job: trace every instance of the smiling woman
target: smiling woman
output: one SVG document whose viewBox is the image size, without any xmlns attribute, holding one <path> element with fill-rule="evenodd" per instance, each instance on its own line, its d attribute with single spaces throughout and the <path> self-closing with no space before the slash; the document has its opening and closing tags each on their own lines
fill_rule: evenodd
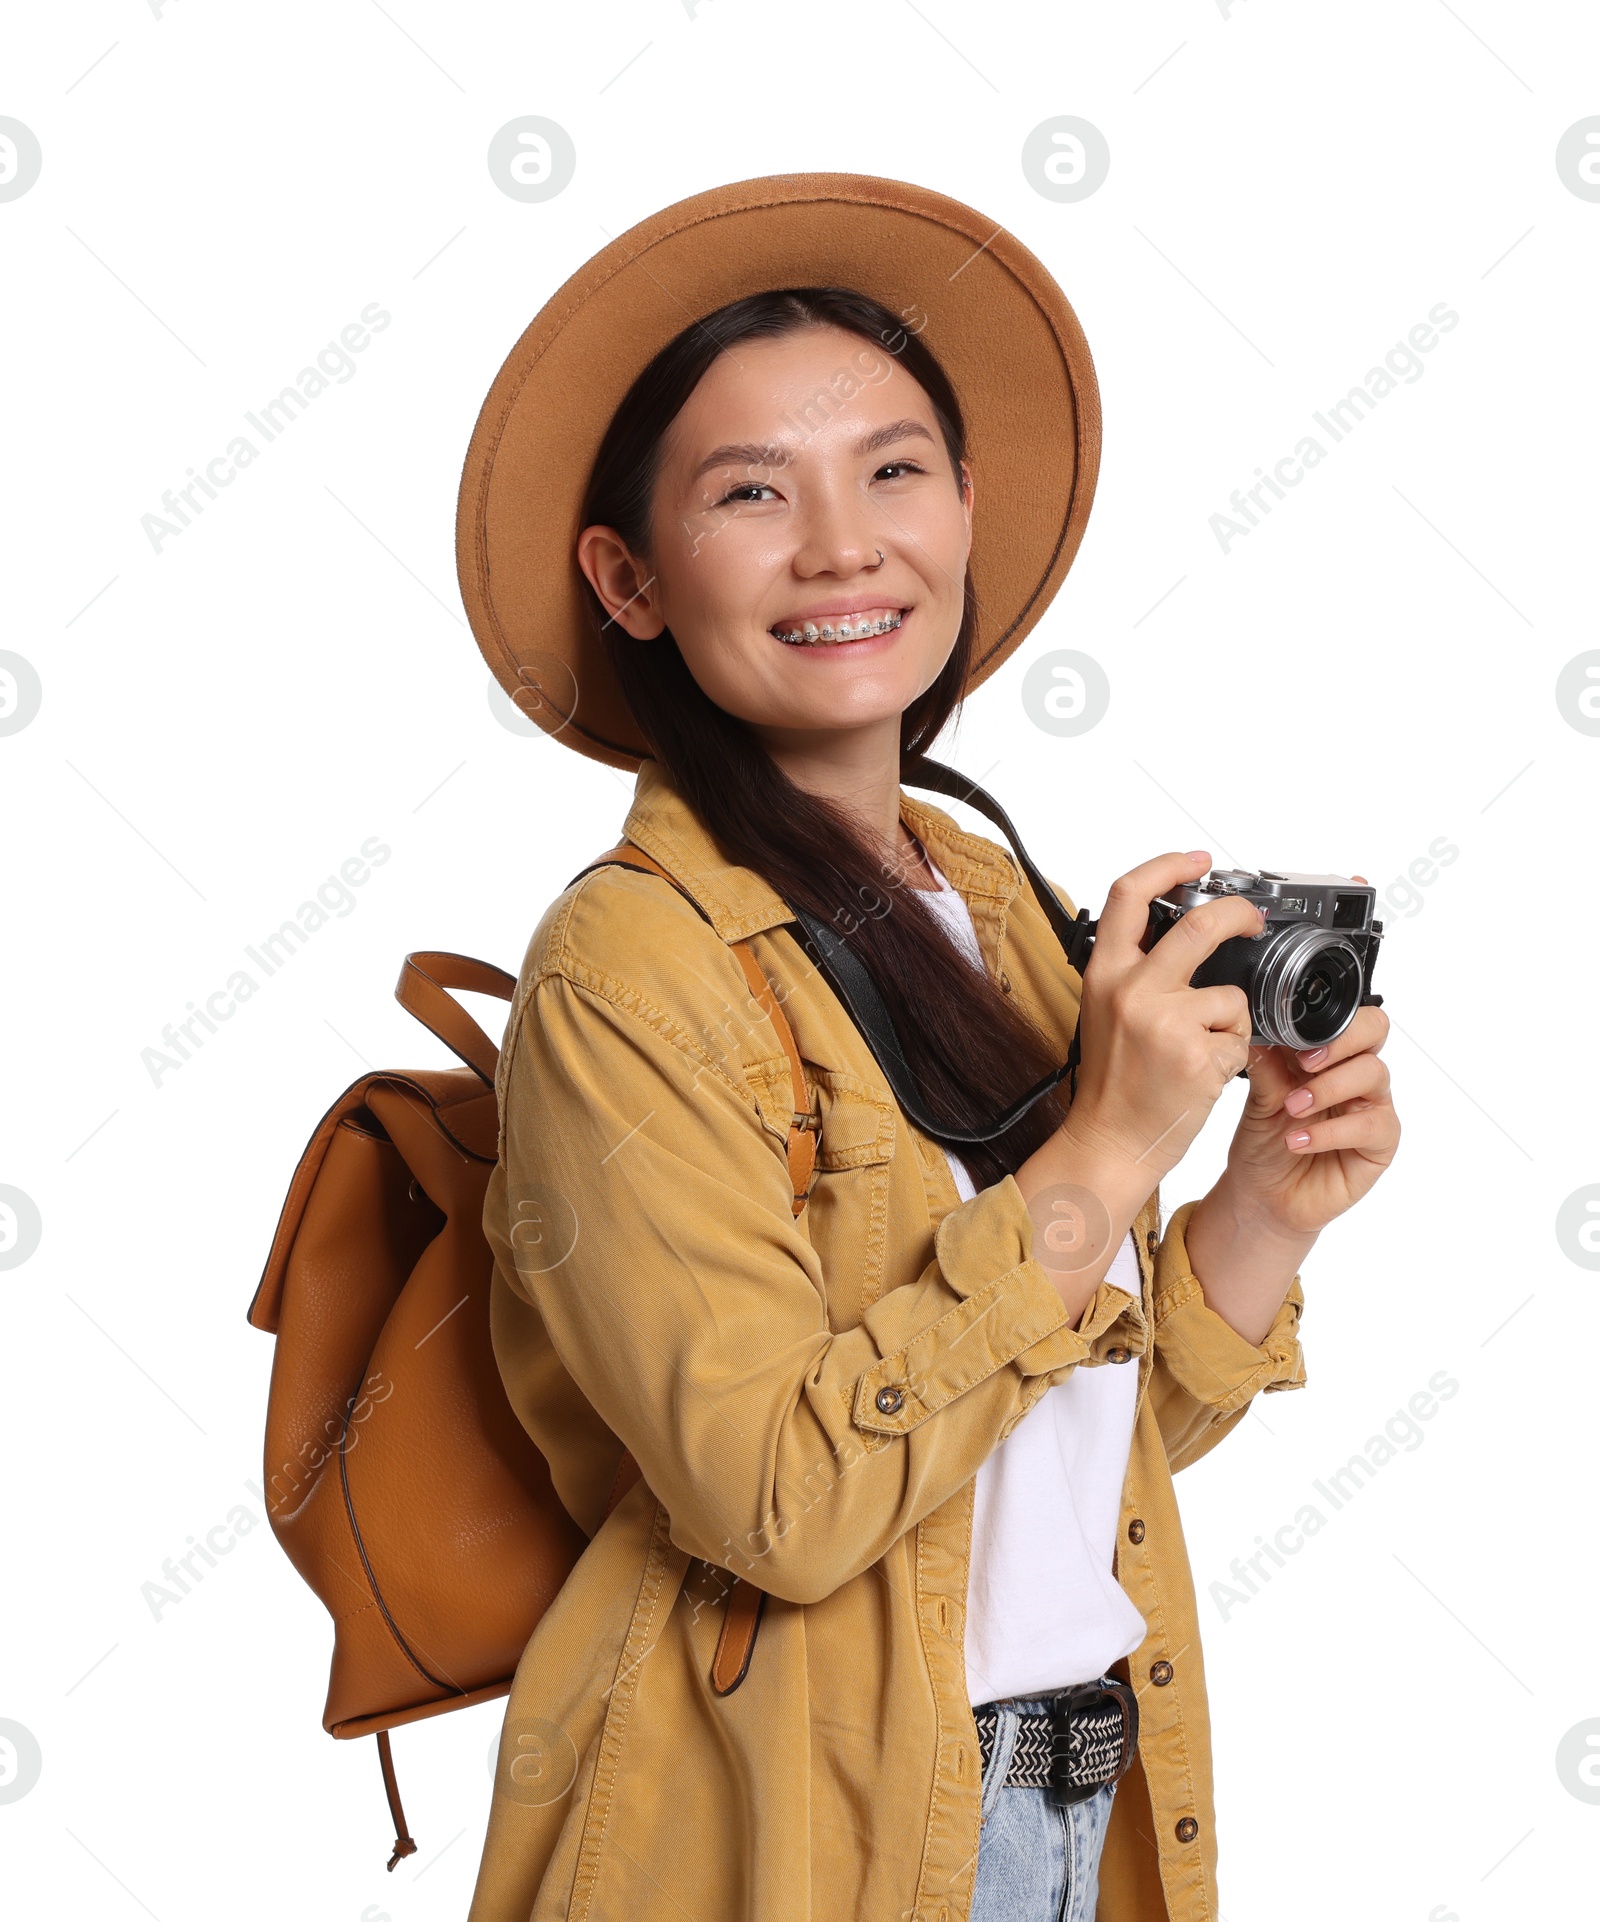
<svg viewBox="0 0 1600 1922">
<path fill-rule="evenodd" d="M 1054 931 L 1070 897 L 905 789 L 966 696 L 1036 622 L 1077 551 L 1098 461 L 1094 370 L 1065 296 L 1026 248 L 974 210 L 904 183 L 830 174 L 743 182 L 662 211 L 589 262 L 528 327 L 487 397 L 463 474 L 458 540 L 465 605 L 502 686 L 556 740 L 639 774 L 621 845 L 562 890 L 528 943 L 498 1064 L 499 1143 L 485 1198 L 494 1350 L 509 1399 L 589 1545 L 534 1630 L 514 1679 L 470 1922 L 903 1918 L 908 1922 L 1206 1922 L 1218 1913 L 1207 1705 L 1199 1623 L 1172 1478 L 1238 1424 L 1257 1393 L 1300 1386 L 1300 1258 L 1388 1162 L 1397 1136 L 1375 1006 L 1313 1057 L 1255 1048 L 1244 990 L 1189 983 L 1221 941 L 1260 933 L 1258 911 L 1237 893 L 1196 907 L 1147 947 L 1150 902 L 1209 866 L 1205 850 L 1158 854 L 1115 882 L 1081 976 Z M 1251 1086 L 1223 1177 L 1164 1224 L 1158 1188 L 1246 1062 Z M 890 1076 L 813 955 L 819 928 L 873 985 L 907 1072 Z M 1070 1104 L 1058 1072 L 1072 1042 L 1082 1047 Z"/>
<path fill-rule="evenodd" d="M 947 727 L 970 671 L 975 612 L 968 568 L 975 495 L 960 404 L 940 363 L 885 307 L 853 289 L 809 288 L 756 293 L 699 319 L 654 357 L 618 407 L 593 464 L 576 551 L 611 666 L 655 758 L 728 856 L 762 875 L 786 901 L 833 922 L 853 910 L 859 954 L 883 993 L 922 1012 L 900 1039 L 934 1114 L 958 1127 L 977 1125 L 1059 1064 L 1055 1046 L 985 975 L 959 964 L 939 919 L 916 897 L 932 884 L 913 834 L 900 820 L 898 769 Z M 1008 1137 L 972 1148 L 968 1165 L 994 1181 L 1059 1125 L 1064 1109 L 1052 1098 L 1029 1110 Z"/>
</svg>

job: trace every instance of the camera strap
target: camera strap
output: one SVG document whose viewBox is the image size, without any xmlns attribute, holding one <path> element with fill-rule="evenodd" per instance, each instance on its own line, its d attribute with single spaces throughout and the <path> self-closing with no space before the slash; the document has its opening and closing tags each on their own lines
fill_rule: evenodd
<svg viewBox="0 0 1600 1922">
<path fill-rule="evenodd" d="M 938 1120 L 927 1110 L 906 1059 L 892 1018 L 867 968 L 844 938 L 808 910 L 793 910 L 802 932 L 802 946 L 840 1000 L 880 1066 L 900 1107 L 914 1126 L 945 1147 L 958 1148 L 992 1141 L 1007 1132 L 1040 1100 L 1067 1078 L 1075 1095 L 1080 1036 L 1075 1028 L 1066 1064 L 1031 1087 L 994 1120 L 976 1129 L 958 1129 Z M 906 762 L 901 776 L 904 784 L 932 789 L 972 806 L 1003 832 L 1069 963 L 1081 976 L 1095 925 L 1086 907 L 1071 917 L 1028 853 L 1005 811 L 993 797 L 960 771 L 922 755 Z"/>
</svg>

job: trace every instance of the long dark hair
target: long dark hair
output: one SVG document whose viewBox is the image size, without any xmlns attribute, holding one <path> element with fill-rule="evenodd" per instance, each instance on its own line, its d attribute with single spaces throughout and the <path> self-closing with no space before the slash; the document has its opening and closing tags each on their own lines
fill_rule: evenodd
<svg viewBox="0 0 1600 1922">
<path fill-rule="evenodd" d="M 853 945 L 895 1017 L 902 1048 L 929 1109 L 940 1121 L 959 1127 L 980 1127 L 1060 1063 L 1059 1052 L 989 975 L 970 966 L 930 911 L 848 814 L 790 780 L 743 721 L 716 705 L 690 674 L 670 630 L 642 645 L 606 614 L 591 589 L 593 614 L 636 724 L 655 758 L 729 859 L 758 873 L 784 900 L 830 922 Z M 637 557 L 649 559 L 652 500 L 664 435 L 704 374 L 721 353 L 743 341 L 818 326 L 837 326 L 894 355 L 928 395 L 955 471 L 965 456 L 965 430 L 958 399 L 931 350 L 887 309 L 857 291 L 836 287 L 807 287 L 759 293 L 737 300 L 690 324 L 650 361 L 619 405 L 597 454 L 579 524 L 612 526 Z M 958 640 L 938 677 L 904 711 L 901 736 L 902 759 L 929 749 L 960 706 L 973 643 L 977 607 L 968 571 Z M 1052 1093 L 997 1140 L 960 1151 L 976 1186 L 991 1186 L 1041 1144 L 1062 1118 L 1065 1095 Z"/>
</svg>

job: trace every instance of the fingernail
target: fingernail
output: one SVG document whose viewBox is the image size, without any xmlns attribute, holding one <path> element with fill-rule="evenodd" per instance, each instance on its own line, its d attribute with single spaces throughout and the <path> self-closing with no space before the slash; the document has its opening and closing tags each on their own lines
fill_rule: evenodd
<svg viewBox="0 0 1600 1922">
<path fill-rule="evenodd" d="M 1299 1058 L 1303 1065 L 1310 1067 L 1316 1065 L 1323 1060 L 1327 1053 L 1327 1047 L 1324 1045 L 1310 1051 L 1301 1053 Z"/>
<path fill-rule="evenodd" d="M 1313 1091 L 1303 1088 L 1294 1091 L 1286 1097 L 1283 1106 L 1288 1113 L 1297 1115 L 1305 1113 L 1314 1103 Z"/>
<path fill-rule="evenodd" d="M 1185 857 L 1191 861 L 1198 861 L 1207 859 L 1207 850 L 1190 850 Z"/>
<path fill-rule="evenodd" d="M 1309 1131 L 1299 1130 L 1286 1135 L 1286 1145 L 1293 1149 L 1299 1149 L 1308 1145 L 1312 1139 Z"/>
</svg>

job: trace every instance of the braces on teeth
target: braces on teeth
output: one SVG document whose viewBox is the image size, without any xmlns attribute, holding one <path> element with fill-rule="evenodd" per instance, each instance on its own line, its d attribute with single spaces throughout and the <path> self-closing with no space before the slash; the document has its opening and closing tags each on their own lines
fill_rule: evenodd
<svg viewBox="0 0 1600 1922">
<path fill-rule="evenodd" d="M 901 614 L 897 612 L 874 621 L 861 620 L 852 625 L 848 616 L 837 622 L 805 623 L 800 628 L 787 632 L 774 630 L 780 640 L 791 645 L 814 645 L 820 643 L 852 640 L 878 634 L 898 627 L 901 623 Z"/>
</svg>

